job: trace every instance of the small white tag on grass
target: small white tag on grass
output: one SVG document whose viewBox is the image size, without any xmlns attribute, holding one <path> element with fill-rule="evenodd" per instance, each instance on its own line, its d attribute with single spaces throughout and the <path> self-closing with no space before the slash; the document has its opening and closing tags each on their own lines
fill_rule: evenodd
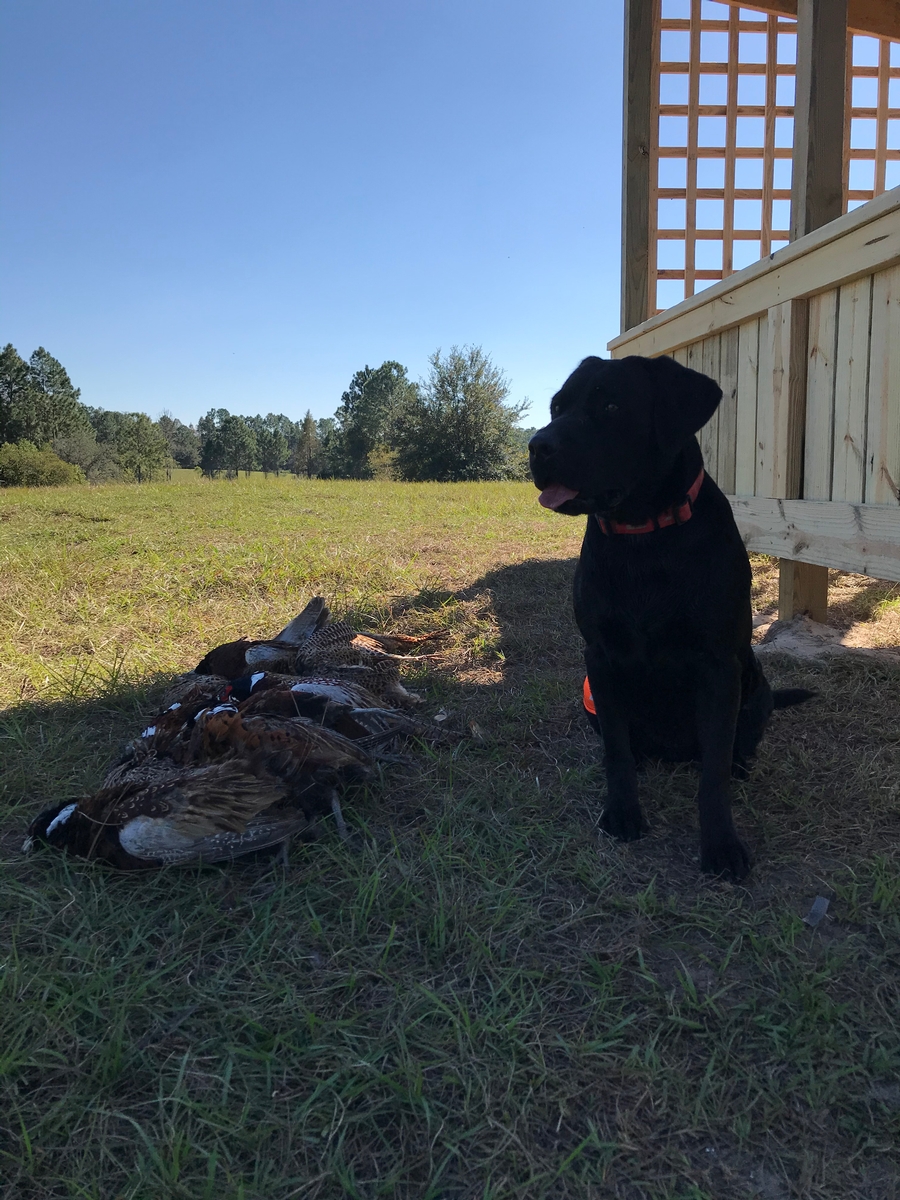
<svg viewBox="0 0 900 1200">
<path fill-rule="evenodd" d="M 802 918 L 803 922 L 814 928 L 819 924 L 826 915 L 829 904 L 829 900 L 821 896 L 817 896 L 813 902 L 809 912 L 806 916 Z"/>
</svg>

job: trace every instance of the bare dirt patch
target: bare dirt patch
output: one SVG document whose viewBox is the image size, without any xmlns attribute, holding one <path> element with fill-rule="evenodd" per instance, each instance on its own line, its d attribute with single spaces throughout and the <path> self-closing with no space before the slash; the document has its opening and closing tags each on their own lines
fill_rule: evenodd
<svg viewBox="0 0 900 1200">
<path fill-rule="evenodd" d="M 835 570 L 829 571 L 828 614 L 824 627 L 809 628 L 813 624 L 804 619 L 798 622 L 789 638 L 784 627 L 773 628 L 777 616 L 778 588 L 777 560 L 761 556 L 751 556 L 754 570 L 753 594 L 755 642 L 779 640 L 779 648 L 809 657 L 819 653 L 836 653 L 842 648 L 881 650 L 900 656 L 900 584 Z"/>
</svg>

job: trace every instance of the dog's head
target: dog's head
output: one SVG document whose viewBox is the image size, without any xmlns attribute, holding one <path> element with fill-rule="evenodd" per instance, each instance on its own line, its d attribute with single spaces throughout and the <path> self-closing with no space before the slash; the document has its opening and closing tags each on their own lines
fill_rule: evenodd
<svg viewBox="0 0 900 1200">
<path fill-rule="evenodd" d="M 531 472 L 543 505 L 567 515 L 613 512 L 638 491 L 652 491 L 670 469 L 683 448 L 712 415 L 723 395 L 715 381 L 665 356 L 651 359 L 634 356 L 618 360 L 584 359 L 551 400 L 551 423 L 536 433 L 529 444 Z"/>
</svg>

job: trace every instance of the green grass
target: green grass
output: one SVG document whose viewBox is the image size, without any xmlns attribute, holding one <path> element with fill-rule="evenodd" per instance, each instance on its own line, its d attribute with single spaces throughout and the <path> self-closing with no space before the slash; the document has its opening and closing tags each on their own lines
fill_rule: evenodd
<svg viewBox="0 0 900 1200">
<path fill-rule="evenodd" d="M 870 661 L 768 662 L 775 683 L 816 687 L 816 704 L 776 715 L 751 781 L 738 787 L 737 819 L 758 858 L 747 886 L 735 887 L 699 876 L 693 770 L 652 766 L 641 778 L 651 834 L 623 848 L 597 830 L 603 787 L 595 740 L 579 719 L 580 649 L 568 595 L 581 527 L 540 510 L 528 485 L 374 485 L 251 479 L 245 482 L 0 492 L 0 620 L 2 624 L 0 979 L 0 1177 L 3 1197 L 252 1200 L 377 1196 L 480 1200 L 556 1197 L 686 1200 L 896 1197 L 900 1164 L 899 673 Z M 271 634 L 318 591 L 361 626 L 451 632 L 441 656 L 407 672 L 429 718 L 443 707 L 448 737 L 344 801 L 361 845 L 353 851 L 332 834 L 292 850 L 287 872 L 266 861 L 129 878 L 50 854 L 20 855 L 21 831 L 40 806 L 94 786 L 117 743 L 136 732 L 172 674 L 192 666 L 210 644 L 241 634 Z M 800 920 L 818 893 L 831 899 L 828 919 L 814 931 Z"/>
</svg>

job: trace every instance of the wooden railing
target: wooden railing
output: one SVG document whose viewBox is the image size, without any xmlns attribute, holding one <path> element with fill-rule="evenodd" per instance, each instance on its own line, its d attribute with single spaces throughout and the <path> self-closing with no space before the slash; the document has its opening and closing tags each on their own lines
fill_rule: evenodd
<svg viewBox="0 0 900 1200">
<path fill-rule="evenodd" d="M 668 354 L 718 380 L 724 395 L 716 414 L 699 435 L 708 470 L 729 496 L 747 548 L 800 562 L 900 581 L 900 191 L 898 187 L 617 337 L 608 344 L 613 356 Z"/>
</svg>

